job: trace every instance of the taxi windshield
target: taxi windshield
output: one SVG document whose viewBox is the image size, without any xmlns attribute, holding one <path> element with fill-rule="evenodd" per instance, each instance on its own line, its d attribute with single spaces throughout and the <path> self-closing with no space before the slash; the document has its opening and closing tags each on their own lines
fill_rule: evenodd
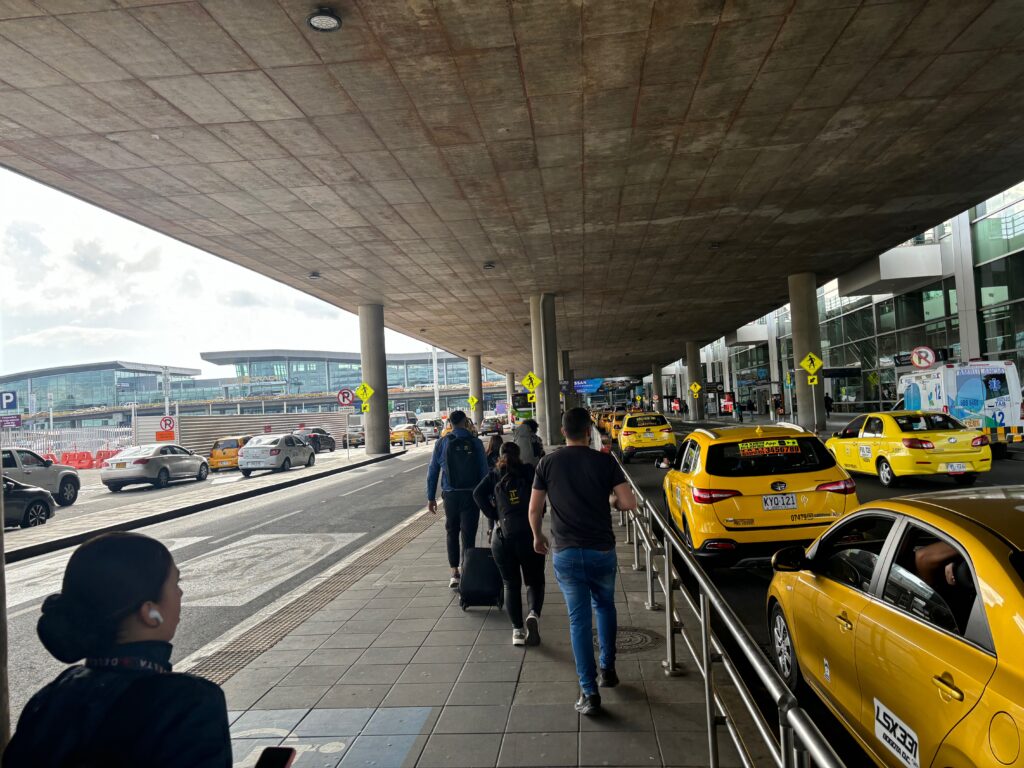
<svg viewBox="0 0 1024 768">
<path fill-rule="evenodd" d="M 652 427 L 663 426 L 667 424 L 666 419 L 660 415 L 646 415 L 630 417 L 625 426 L 636 427 Z"/>
<path fill-rule="evenodd" d="M 227 439 L 219 440 L 213 445 L 213 450 L 226 450 L 238 448 L 238 440 L 231 438 L 233 439 Z"/>
<path fill-rule="evenodd" d="M 949 430 L 961 430 L 967 428 L 962 423 L 944 413 L 923 413 L 897 416 L 893 417 L 902 432 L 932 431 Z"/>
<path fill-rule="evenodd" d="M 726 477 L 748 477 L 818 471 L 836 466 L 836 461 L 816 437 L 783 437 L 779 438 L 761 438 L 711 445 L 708 451 L 706 470 L 711 475 Z"/>
</svg>

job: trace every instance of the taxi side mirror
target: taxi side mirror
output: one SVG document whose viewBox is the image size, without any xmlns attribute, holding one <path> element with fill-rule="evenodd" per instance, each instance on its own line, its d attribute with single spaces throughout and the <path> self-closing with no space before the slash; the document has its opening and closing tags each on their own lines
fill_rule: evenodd
<svg viewBox="0 0 1024 768">
<path fill-rule="evenodd" d="M 833 432 L 831 436 L 834 438 L 840 438 L 841 436 L 842 435 L 838 432 Z"/>
<path fill-rule="evenodd" d="M 795 572 L 807 569 L 810 564 L 803 547 L 799 546 L 790 546 L 777 551 L 772 557 L 771 561 L 773 570 L 779 572 Z"/>
<path fill-rule="evenodd" d="M 46 468 L 52 467 L 54 462 L 53 461 L 49 459 L 45 459 L 43 463 L 44 463 L 44 467 L 48 467 Z"/>
</svg>

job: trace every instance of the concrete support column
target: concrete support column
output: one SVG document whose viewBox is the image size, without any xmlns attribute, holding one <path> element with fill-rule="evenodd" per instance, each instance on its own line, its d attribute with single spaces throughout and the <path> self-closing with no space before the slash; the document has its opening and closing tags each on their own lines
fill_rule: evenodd
<svg viewBox="0 0 1024 768">
<path fill-rule="evenodd" d="M 822 353 L 817 306 L 817 282 L 815 273 L 800 273 L 789 276 L 788 280 L 794 356 L 797 421 L 803 428 L 821 432 L 825 427 L 824 388 L 820 383 L 812 389 L 807 382 L 807 375 L 799 365 L 810 352 L 821 358 Z"/>
<path fill-rule="evenodd" d="M 481 425 L 483 419 L 484 405 L 483 400 L 481 355 L 469 355 L 468 360 L 469 388 L 470 395 L 478 400 L 470 415 L 477 427 Z"/>
<path fill-rule="evenodd" d="M 541 315 L 541 295 L 530 296 L 530 312 L 533 371 L 538 378 L 545 379 L 544 373 L 543 334 Z M 540 436 L 545 435 L 544 426 L 547 420 L 546 407 L 547 399 L 546 399 L 543 385 L 535 390 L 534 417 L 540 426 Z"/>
<path fill-rule="evenodd" d="M 542 436 L 548 446 L 563 445 L 564 441 L 561 431 L 561 413 L 559 375 L 559 360 L 555 311 L 555 295 L 550 293 L 540 295 L 543 360 L 543 372 L 539 374 L 542 380 L 541 387 L 544 391 L 546 421 L 541 425 L 543 429 Z"/>
<path fill-rule="evenodd" d="M 362 414 L 365 435 L 365 448 L 368 455 L 390 454 L 389 418 L 387 372 L 385 350 L 385 335 L 383 306 L 378 304 L 358 306 L 360 326 L 361 366 L 363 381 L 373 389 L 374 393 L 370 401 L 370 411 Z"/>
<path fill-rule="evenodd" d="M 562 350 L 560 357 L 560 379 L 568 382 L 568 388 L 564 396 L 565 407 L 567 410 L 577 405 L 577 398 L 574 393 L 574 374 L 572 369 L 568 350 Z"/>
<path fill-rule="evenodd" d="M 509 420 L 511 424 L 511 416 L 513 408 L 513 396 L 515 392 L 515 377 L 514 372 L 508 371 L 506 374 L 506 398 Z"/>
<path fill-rule="evenodd" d="M 954 277 L 959 325 L 960 347 L 960 360 L 964 362 L 982 357 L 978 311 L 975 284 L 975 276 L 969 214 L 965 212 L 956 216 L 952 221 L 952 235 L 950 239 L 953 251 Z"/>
<path fill-rule="evenodd" d="M 652 406 L 654 410 L 661 412 L 665 412 L 664 384 L 663 386 L 662 366 L 656 363 L 652 365 Z"/>
<path fill-rule="evenodd" d="M 687 378 L 690 386 L 695 382 L 704 387 L 700 351 L 700 346 L 698 342 L 686 342 L 686 352 Z M 694 420 L 703 420 L 705 416 L 704 405 L 704 393 L 703 388 L 696 399 L 689 390 L 686 395 L 689 406 L 690 418 Z"/>
</svg>

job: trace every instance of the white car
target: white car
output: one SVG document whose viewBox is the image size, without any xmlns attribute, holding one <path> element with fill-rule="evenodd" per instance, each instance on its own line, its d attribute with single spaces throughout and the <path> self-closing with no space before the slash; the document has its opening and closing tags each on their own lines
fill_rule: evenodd
<svg viewBox="0 0 1024 768">
<path fill-rule="evenodd" d="M 238 466 L 243 476 L 248 477 L 255 470 L 287 471 L 294 466 L 313 466 L 317 457 L 311 446 L 299 437 L 291 434 L 266 434 L 253 437 L 238 453 Z"/>
<path fill-rule="evenodd" d="M 417 422 L 417 425 L 427 440 L 438 439 L 441 435 L 443 428 L 443 422 L 438 419 L 424 419 Z"/>
<path fill-rule="evenodd" d="M 99 480 L 112 492 L 117 492 L 127 485 L 149 484 L 157 488 L 165 488 L 171 480 L 192 479 L 201 482 L 207 479 L 210 466 L 205 458 L 177 444 L 158 443 L 126 448 L 102 463 Z"/>
<path fill-rule="evenodd" d="M 60 506 L 69 506 L 77 500 L 81 484 L 77 470 L 68 465 L 56 464 L 27 449 L 2 449 L 2 462 L 3 474 L 18 482 L 42 488 L 49 492 Z"/>
</svg>

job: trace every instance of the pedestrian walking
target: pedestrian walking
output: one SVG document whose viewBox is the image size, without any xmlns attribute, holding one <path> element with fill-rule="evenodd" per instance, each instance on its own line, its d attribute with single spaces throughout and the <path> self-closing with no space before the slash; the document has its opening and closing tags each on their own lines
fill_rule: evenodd
<svg viewBox="0 0 1024 768">
<path fill-rule="evenodd" d="M 436 497 L 439 478 L 444 504 L 447 552 L 451 573 L 449 588 L 459 588 L 462 558 L 466 549 L 474 546 L 479 522 L 479 510 L 473 498 L 473 491 L 488 472 L 487 460 L 483 444 L 468 428 L 468 420 L 464 411 L 456 410 L 449 415 L 452 431 L 436 442 L 428 469 L 427 478 L 428 508 L 433 515 L 438 511 Z"/>
<path fill-rule="evenodd" d="M 543 445 L 538 434 L 539 426 L 535 419 L 526 419 L 517 426 L 512 435 L 512 439 L 520 448 L 521 460 L 525 463 L 535 466 L 543 455 Z"/>
<path fill-rule="evenodd" d="M 830 418 L 832 413 L 834 401 L 830 394 L 826 393 L 824 396 L 824 403 L 826 418 Z"/>
<path fill-rule="evenodd" d="M 499 457 L 500 450 L 503 444 L 503 440 L 501 435 L 492 435 L 489 440 L 486 449 L 486 456 L 488 467 L 493 469 L 496 465 Z"/>
<path fill-rule="evenodd" d="M 575 706 L 578 712 L 587 715 L 595 714 L 602 706 L 598 687 L 613 687 L 619 683 L 615 669 L 617 620 L 614 598 L 617 569 L 617 561 L 609 498 L 613 494 L 617 509 L 635 509 L 636 499 L 620 467 L 611 455 L 592 450 L 589 446 L 590 416 L 584 408 L 572 408 L 564 414 L 561 427 L 567 443 L 565 447 L 543 458 L 537 467 L 529 509 L 535 552 L 547 554 L 550 543 L 542 530 L 545 502 L 550 501 L 552 511 L 553 561 L 555 575 L 568 607 L 571 643 L 581 692 Z M 591 605 L 596 613 L 600 651 L 599 670 L 595 662 L 593 648 L 593 619 Z"/>
<path fill-rule="evenodd" d="M 15 734 L 3 755 L 3 768 L 61 768 L 83 766 L 169 768 L 183 766 L 230 768 L 233 762 L 225 697 L 219 686 L 204 679 L 171 671 L 172 641 L 179 622 L 182 596 L 177 568 L 168 549 L 157 540 L 135 533 L 108 533 L 92 539 L 75 550 L 65 568 L 61 592 L 45 598 L 36 630 L 45 649 L 62 663 L 74 664 L 32 697 L 22 711 Z"/>
<path fill-rule="evenodd" d="M 534 467 L 522 461 L 518 444 L 511 442 L 502 444 L 500 457 L 496 466 L 474 491 L 474 498 L 486 517 L 497 524 L 491 540 L 492 553 L 504 583 L 504 604 L 513 628 L 513 645 L 519 646 L 526 645 L 535 646 L 540 643 L 539 622 L 545 594 L 544 571 L 545 557 L 534 550 L 532 533 L 528 513 L 535 471 Z M 521 591 L 524 582 L 527 588 L 527 604 L 529 612 L 524 622 Z"/>
</svg>

